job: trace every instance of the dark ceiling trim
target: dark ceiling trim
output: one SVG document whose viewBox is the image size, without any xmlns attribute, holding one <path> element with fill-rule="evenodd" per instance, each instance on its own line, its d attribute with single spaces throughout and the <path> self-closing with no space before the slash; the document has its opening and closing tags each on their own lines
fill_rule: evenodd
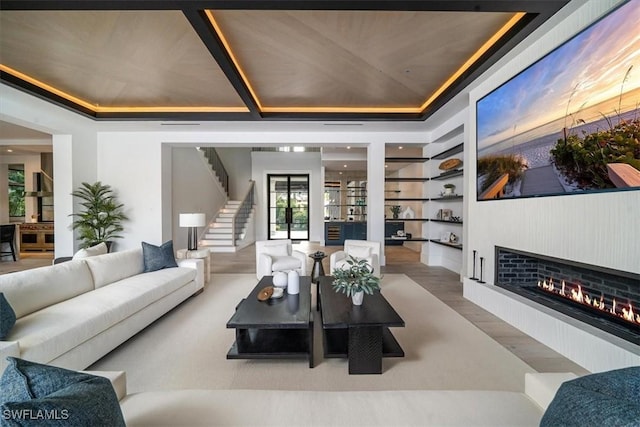
<svg viewBox="0 0 640 427">
<path fill-rule="evenodd" d="M 38 86 L 23 80 L 13 75 L 3 71 L 0 71 L 0 81 L 10 86 L 33 95 L 39 98 L 88 117 L 92 118 L 96 118 L 95 112 L 83 106 L 46 90 Z"/>
<path fill-rule="evenodd" d="M 249 110 L 254 119 L 260 118 L 260 113 L 259 106 L 242 78 L 240 73 L 233 62 L 219 36 L 211 25 L 204 11 L 197 11 L 185 10 L 183 13 L 222 70 L 229 81 Z"/>
<path fill-rule="evenodd" d="M 0 8 L 4 10 L 188 10 L 214 9 L 223 10 L 375 10 L 398 11 L 459 11 L 486 12 L 516 12 L 521 11 L 533 13 L 543 13 L 550 10 L 557 11 L 567 2 L 562 0 L 405 0 L 219 0 L 60 0 L 3 0 Z"/>
</svg>

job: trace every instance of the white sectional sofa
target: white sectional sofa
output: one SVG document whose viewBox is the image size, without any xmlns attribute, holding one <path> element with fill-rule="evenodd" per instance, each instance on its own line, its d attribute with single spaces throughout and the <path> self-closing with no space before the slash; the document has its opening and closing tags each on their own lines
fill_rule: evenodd
<svg viewBox="0 0 640 427">
<path fill-rule="evenodd" d="M 51 266 L 7 274 L 0 276 L 0 289 L 16 314 L 16 322 L 4 341 L 0 341 L 0 374 L 5 370 L 7 355 L 70 369 L 83 370 L 186 299 L 202 290 L 204 285 L 204 265 L 201 259 L 178 260 L 178 268 L 167 268 L 145 273 L 142 248 L 70 261 Z"/>
<path fill-rule="evenodd" d="M 158 426 L 275 425 L 282 426 L 480 426 L 538 426 L 545 411 L 562 382 L 577 377 L 570 373 L 525 373 L 525 392 L 471 390 L 467 391 L 425 390 L 387 391 L 292 391 L 270 390 L 181 390 L 155 391 L 126 394 L 126 374 L 122 372 L 90 372 L 109 378 L 114 386 L 127 427 Z"/>
</svg>

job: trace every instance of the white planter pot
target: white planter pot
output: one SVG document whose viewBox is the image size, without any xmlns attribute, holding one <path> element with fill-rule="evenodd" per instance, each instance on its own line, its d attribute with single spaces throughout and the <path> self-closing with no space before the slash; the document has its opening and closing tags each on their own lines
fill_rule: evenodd
<svg viewBox="0 0 640 427">
<path fill-rule="evenodd" d="M 364 296 L 364 291 L 359 291 L 352 295 L 352 301 L 353 305 L 362 305 Z"/>
</svg>

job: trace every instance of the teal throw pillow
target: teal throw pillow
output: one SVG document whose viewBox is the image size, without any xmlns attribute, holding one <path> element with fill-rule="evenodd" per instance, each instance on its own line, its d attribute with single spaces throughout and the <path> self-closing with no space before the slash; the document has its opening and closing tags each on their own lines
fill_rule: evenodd
<svg viewBox="0 0 640 427">
<path fill-rule="evenodd" d="M 5 340 L 11 330 L 15 324 L 16 320 L 15 312 L 14 311 L 5 297 L 3 293 L 0 292 L 0 340 Z"/>
<path fill-rule="evenodd" d="M 116 394 L 111 383 L 107 378 L 36 363 L 8 356 L 9 364 L 0 379 L 0 388 L 3 392 L 0 401 L 0 425 L 5 426 L 105 426 L 124 427 L 125 423 Z"/>
<path fill-rule="evenodd" d="M 144 272 L 151 272 L 166 268 L 178 267 L 174 257 L 173 244 L 172 239 L 159 246 L 152 245 L 146 242 L 142 242 L 144 266 Z"/>
<path fill-rule="evenodd" d="M 569 427 L 597 426 L 602 427 L 640 426 L 640 366 L 625 368 L 588 375 L 564 382 L 560 387 L 546 410 L 540 423 L 540 427 L 554 427 L 558 426 Z"/>
</svg>

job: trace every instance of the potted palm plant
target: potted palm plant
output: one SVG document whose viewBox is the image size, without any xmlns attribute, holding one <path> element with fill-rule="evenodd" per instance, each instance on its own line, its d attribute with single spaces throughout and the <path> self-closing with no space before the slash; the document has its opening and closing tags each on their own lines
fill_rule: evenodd
<svg viewBox="0 0 640 427">
<path fill-rule="evenodd" d="M 348 265 L 334 270 L 332 274 L 334 278 L 332 285 L 335 291 L 343 293 L 348 297 L 351 296 L 354 305 L 361 305 L 365 293 L 372 295 L 375 291 L 380 289 L 380 278 L 374 276 L 372 268 L 366 259 L 357 259 L 350 255 L 346 261 Z"/>
<path fill-rule="evenodd" d="M 80 248 L 85 248 L 90 247 L 102 242 L 110 249 L 113 239 L 123 237 L 118 234 L 123 231 L 122 221 L 127 220 L 127 216 L 123 212 L 123 204 L 118 203 L 114 193 L 109 185 L 104 185 L 99 181 L 93 184 L 83 182 L 80 188 L 71 193 L 72 196 L 77 197 L 82 200 L 80 204 L 84 209 L 82 212 L 70 214 L 75 218 L 72 225 L 72 229 L 79 230 L 79 238 L 81 242 Z"/>
</svg>

